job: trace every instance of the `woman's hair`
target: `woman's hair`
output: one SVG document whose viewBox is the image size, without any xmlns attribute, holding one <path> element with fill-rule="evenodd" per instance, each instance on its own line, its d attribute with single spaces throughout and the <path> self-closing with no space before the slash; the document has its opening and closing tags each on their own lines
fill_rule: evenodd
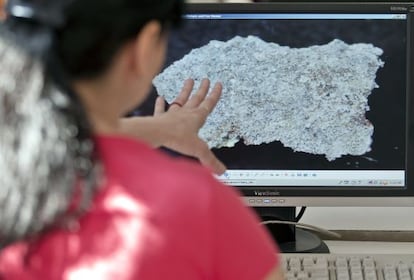
<svg viewBox="0 0 414 280">
<path fill-rule="evenodd" d="M 133 39 L 147 22 L 157 19 L 165 29 L 180 22 L 182 1 L 178 0 L 9 0 L 7 5 L 8 19 L 0 28 L 0 249 L 15 241 L 30 238 L 79 214 L 88 207 L 98 186 L 99 170 L 99 161 L 94 148 L 90 126 L 83 108 L 71 86 L 72 81 L 79 79 L 92 79 L 101 75 L 109 68 L 116 53 L 124 44 Z"/>
</svg>

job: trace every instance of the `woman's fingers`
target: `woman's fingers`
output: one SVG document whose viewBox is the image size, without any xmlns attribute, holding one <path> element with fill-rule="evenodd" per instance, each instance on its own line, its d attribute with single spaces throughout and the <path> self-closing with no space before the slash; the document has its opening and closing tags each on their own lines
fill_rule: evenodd
<svg viewBox="0 0 414 280">
<path fill-rule="evenodd" d="M 194 156 L 199 159 L 200 163 L 205 166 L 207 167 L 213 172 L 218 175 L 219 175 L 223 174 L 226 170 L 226 166 L 219 160 L 209 148 L 207 144 L 203 141 L 200 139 L 194 143 L 194 147 L 196 148 L 196 152 Z"/>
<path fill-rule="evenodd" d="M 186 104 L 193 89 L 194 85 L 194 80 L 192 79 L 187 79 L 184 83 L 183 87 L 181 91 L 174 101 L 170 104 L 170 109 L 179 108 Z"/>
<path fill-rule="evenodd" d="M 210 86 L 210 81 L 207 79 L 203 79 L 197 91 L 188 101 L 186 105 L 187 107 L 191 107 L 193 108 L 199 106 L 201 102 L 205 99 L 208 93 Z"/>
<path fill-rule="evenodd" d="M 203 109 L 206 113 L 207 114 L 206 117 L 213 111 L 219 100 L 221 96 L 222 90 L 222 84 L 220 83 L 216 83 L 215 85 L 208 96 L 200 103 L 199 108 Z"/>
<path fill-rule="evenodd" d="M 160 115 L 161 114 L 165 112 L 165 99 L 163 97 L 159 96 L 160 97 L 157 97 L 154 107 L 154 116 Z"/>
<path fill-rule="evenodd" d="M 216 83 L 209 94 L 210 87 L 210 83 L 209 79 L 203 79 L 201 83 L 197 92 L 190 97 L 192 91 L 194 86 L 194 80 L 189 79 L 186 80 L 182 89 L 180 93 L 176 98 L 170 105 L 170 110 L 176 110 L 182 107 L 191 108 L 198 108 L 202 109 L 205 113 L 206 118 L 213 110 L 219 100 L 221 96 L 222 90 L 222 83 Z"/>
</svg>

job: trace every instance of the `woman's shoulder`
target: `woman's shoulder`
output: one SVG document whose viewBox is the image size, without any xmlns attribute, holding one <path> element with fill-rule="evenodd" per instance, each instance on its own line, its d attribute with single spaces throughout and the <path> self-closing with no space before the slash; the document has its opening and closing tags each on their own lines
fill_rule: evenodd
<svg viewBox="0 0 414 280">
<path fill-rule="evenodd" d="M 158 183 L 171 184 L 178 181 L 195 181 L 200 184 L 206 181 L 211 184 L 215 179 L 210 171 L 196 162 L 191 160 L 169 155 L 157 149 L 155 149 L 143 142 L 132 138 L 120 136 L 100 136 L 96 138 L 98 154 L 104 166 L 106 174 L 110 176 L 126 177 L 132 179 L 136 178 L 140 181 L 154 180 Z"/>
<path fill-rule="evenodd" d="M 223 190 L 228 188 L 217 181 L 209 171 L 200 165 L 190 161 L 170 157 L 134 139 L 116 138 L 100 138 L 98 144 L 101 153 L 107 179 L 104 192 L 95 202 L 95 210 L 102 209 L 109 213 L 126 213 L 129 221 L 135 221 L 141 225 L 140 239 L 144 236 L 142 232 L 151 232 L 151 238 L 144 240 L 140 249 L 140 254 L 151 255 L 147 261 L 162 267 L 164 271 L 170 271 L 171 275 L 189 275 L 181 279 L 198 279 L 194 271 L 188 268 L 187 260 L 192 259 L 198 266 L 202 266 L 204 271 L 209 271 L 211 267 L 211 249 L 213 241 L 210 236 L 213 226 L 214 200 Z M 154 275 L 163 274 L 164 272 L 151 270 L 148 274 Z M 110 215 L 112 219 L 117 219 L 116 215 Z M 156 277 L 152 279 L 162 279 Z M 152 239 L 156 236 L 157 240 Z"/>
<path fill-rule="evenodd" d="M 111 185 L 119 185 L 132 196 L 140 199 L 145 198 L 148 203 L 164 203 L 165 207 L 172 206 L 171 204 L 188 206 L 187 203 L 193 203 L 200 207 L 207 207 L 217 192 L 220 192 L 221 187 L 225 188 L 212 174 L 211 172 L 199 164 L 189 160 L 169 156 L 137 140 L 123 137 L 98 137 L 97 142 L 98 149 L 104 168 L 104 173 Z M 167 197 L 169 201 L 162 201 L 163 197 Z"/>
</svg>

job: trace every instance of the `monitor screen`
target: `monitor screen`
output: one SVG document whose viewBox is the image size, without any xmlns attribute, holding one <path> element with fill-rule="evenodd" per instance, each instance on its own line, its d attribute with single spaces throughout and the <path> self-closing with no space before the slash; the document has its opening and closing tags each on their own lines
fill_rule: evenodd
<svg viewBox="0 0 414 280">
<path fill-rule="evenodd" d="M 257 207 L 274 206 L 291 206 L 414 205 L 412 106 L 411 96 L 414 92 L 414 5 L 409 3 L 313 3 L 259 3 L 255 4 L 189 4 L 183 26 L 171 32 L 165 69 L 154 80 L 155 91 L 172 103 L 186 78 L 193 78 L 198 84 L 204 77 L 224 83 L 222 98 L 199 134 L 227 166 L 229 170 L 218 179 L 241 190 L 248 205 Z"/>
</svg>

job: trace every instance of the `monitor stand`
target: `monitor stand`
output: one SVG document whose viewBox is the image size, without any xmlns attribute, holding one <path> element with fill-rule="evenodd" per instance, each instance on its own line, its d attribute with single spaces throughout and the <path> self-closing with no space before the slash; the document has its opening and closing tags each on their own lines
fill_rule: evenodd
<svg viewBox="0 0 414 280">
<path fill-rule="evenodd" d="M 319 237 L 309 231 L 298 228 L 294 225 L 276 224 L 266 224 L 267 228 L 277 243 L 282 253 L 329 253 L 329 248 Z M 256 207 L 255 209 L 263 221 L 272 221 L 276 220 L 285 221 L 295 221 L 296 209 L 295 207 Z"/>
</svg>

